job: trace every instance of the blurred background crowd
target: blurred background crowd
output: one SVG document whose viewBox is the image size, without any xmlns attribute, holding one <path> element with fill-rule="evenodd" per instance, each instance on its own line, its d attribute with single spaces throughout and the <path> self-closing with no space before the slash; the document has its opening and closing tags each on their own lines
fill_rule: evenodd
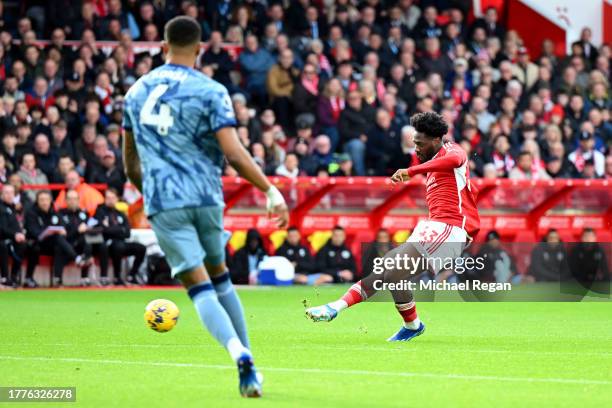
<svg viewBox="0 0 612 408">
<path fill-rule="evenodd" d="M 66 187 L 53 192 L 50 212 L 69 207 L 67 192 L 77 191 L 77 207 L 93 217 L 106 198 L 93 187 L 106 183 L 120 199 L 130 200 L 122 163 L 120 126 L 125 92 L 139 78 L 164 62 L 159 46 L 166 20 L 185 13 L 201 22 L 205 46 L 195 68 L 225 85 L 233 98 L 239 138 L 266 174 L 293 178 L 300 176 L 388 176 L 395 170 L 417 163 L 409 118 L 413 113 L 434 110 L 442 114 L 450 126 L 446 139 L 456 141 L 466 150 L 473 177 L 541 180 L 555 178 L 612 178 L 612 146 L 610 44 L 594 46 L 589 27 L 584 28 L 566 56 L 556 55 L 553 41 L 544 41 L 537 52 L 527 50 L 517 32 L 506 29 L 495 8 L 485 9 L 481 18 L 470 18 L 470 0 L 387 0 L 203 1 L 37 0 L 31 1 L 0 1 L 0 183 L 14 186 L 3 195 L 4 206 L 14 209 L 23 225 L 25 211 L 40 204 L 36 191 L 21 187 L 58 183 Z M 235 176 L 235 170 L 227 166 L 224 175 Z"/>
</svg>

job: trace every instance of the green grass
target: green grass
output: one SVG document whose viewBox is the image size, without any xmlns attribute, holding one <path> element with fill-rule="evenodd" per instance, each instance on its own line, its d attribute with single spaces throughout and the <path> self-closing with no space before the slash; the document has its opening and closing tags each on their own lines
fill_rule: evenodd
<svg viewBox="0 0 612 408">
<path fill-rule="evenodd" d="M 432 407 L 599 407 L 612 406 L 612 304 L 608 302 L 570 303 L 418 303 L 419 314 L 428 326 L 425 334 L 410 343 L 398 344 L 384 342 L 401 324 L 390 303 L 375 303 L 356 306 L 330 324 L 315 324 L 303 318 L 303 299 L 315 304 L 333 300 L 345 290 L 344 286 L 319 289 L 303 288 L 241 290 L 257 364 L 265 375 L 264 399 L 246 400 L 238 397 L 236 372 L 226 353 L 203 329 L 184 291 L 17 291 L 0 293 L 1 326 L 0 331 L 0 386 L 77 386 L 77 406 L 182 407 Z M 177 328 L 161 335 L 147 328 L 142 320 L 145 303 L 158 297 L 175 300 L 182 312 Z"/>
</svg>

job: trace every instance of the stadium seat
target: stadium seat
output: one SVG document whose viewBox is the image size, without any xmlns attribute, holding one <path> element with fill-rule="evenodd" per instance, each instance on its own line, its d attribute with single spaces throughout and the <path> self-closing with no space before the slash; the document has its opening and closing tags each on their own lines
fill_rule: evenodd
<svg viewBox="0 0 612 408">
<path fill-rule="evenodd" d="M 287 231 L 285 230 L 278 230 L 273 232 L 269 235 L 269 239 L 272 244 L 274 250 L 277 250 L 284 242 L 287 235 Z"/>
<path fill-rule="evenodd" d="M 396 244 L 401 244 L 407 241 L 411 233 L 410 231 L 406 230 L 399 230 L 394 233 L 392 238 L 393 240 Z"/>
<path fill-rule="evenodd" d="M 234 252 L 238 250 L 244 246 L 246 242 L 246 238 L 247 234 L 246 231 L 242 230 L 238 230 L 233 232 L 231 237 L 228 243 L 232 252 Z"/>
<path fill-rule="evenodd" d="M 331 237 L 332 232 L 328 230 L 329 231 L 316 231 L 311 234 L 308 238 L 309 243 L 314 251 L 317 252 L 324 246 Z"/>
</svg>

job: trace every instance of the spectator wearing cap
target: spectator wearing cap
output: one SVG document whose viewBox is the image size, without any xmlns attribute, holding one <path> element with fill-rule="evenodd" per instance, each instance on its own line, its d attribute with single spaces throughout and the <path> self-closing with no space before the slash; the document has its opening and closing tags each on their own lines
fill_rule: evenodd
<svg viewBox="0 0 612 408">
<path fill-rule="evenodd" d="M 267 90 L 269 99 L 280 124 L 285 129 L 289 129 L 290 127 L 293 110 L 293 104 L 292 95 L 295 87 L 295 83 L 298 79 L 300 75 L 298 69 L 293 66 L 293 50 L 287 49 L 281 52 L 278 57 L 278 62 L 271 67 L 267 75 Z"/>
<path fill-rule="evenodd" d="M 330 176 L 337 177 L 350 177 L 356 175 L 353 166 L 353 162 L 350 156 L 346 153 L 341 153 L 339 154 L 334 154 L 333 162 L 329 165 L 328 170 Z"/>
<path fill-rule="evenodd" d="M 72 170 L 67 173 L 65 180 L 65 189 L 60 192 L 55 202 L 55 208 L 58 212 L 61 209 L 66 208 L 66 191 L 71 190 L 75 190 L 79 196 L 79 207 L 85 210 L 91 216 L 93 216 L 99 204 L 104 203 L 104 197 L 100 192 L 88 184 L 82 183 L 79 174 L 74 170 Z"/>
<path fill-rule="evenodd" d="M 355 167 L 356 175 L 361 176 L 365 175 L 365 151 L 367 139 L 367 134 L 375 120 L 375 110 L 371 107 L 363 103 L 362 96 L 359 91 L 351 91 L 348 95 L 348 105 L 341 113 L 338 126 L 344 151 L 350 155 Z"/>
<path fill-rule="evenodd" d="M 66 88 L 69 98 L 77 101 L 80 107 L 84 103 L 87 93 L 83 79 L 78 72 L 73 71 L 69 73 L 65 78 L 65 82 Z"/>
<path fill-rule="evenodd" d="M 122 167 L 118 165 L 116 157 L 113 151 L 109 149 L 103 154 L 100 167 L 96 169 L 91 178 L 92 183 L 105 184 L 118 191 L 120 197 L 123 196 L 123 192 L 126 178 Z"/>
<path fill-rule="evenodd" d="M 568 158 L 575 166 L 577 170 L 581 173 L 583 172 L 588 161 L 590 161 L 594 167 L 594 172 L 597 177 L 602 177 L 605 172 L 605 157 L 601 152 L 595 149 L 595 140 L 593 134 L 586 130 L 579 133 L 579 144 L 578 148 L 569 154 Z"/>
</svg>

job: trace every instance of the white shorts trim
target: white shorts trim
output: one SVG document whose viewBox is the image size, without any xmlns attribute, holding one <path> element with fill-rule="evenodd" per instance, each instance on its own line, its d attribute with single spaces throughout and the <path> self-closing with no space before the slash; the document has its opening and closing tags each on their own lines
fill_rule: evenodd
<svg viewBox="0 0 612 408">
<path fill-rule="evenodd" d="M 412 243 L 422 256 L 429 258 L 454 259 L 460 257 L 467 243 L 468 239 L 467 233 L 464 229 L 441 222 L 429 220 L 425 220 L 419 222 L 406 242 Z M 434 273 L 438 273 L 440 268 L 440 262 L 432 262 L 431 267 Z"/>
</svg>

